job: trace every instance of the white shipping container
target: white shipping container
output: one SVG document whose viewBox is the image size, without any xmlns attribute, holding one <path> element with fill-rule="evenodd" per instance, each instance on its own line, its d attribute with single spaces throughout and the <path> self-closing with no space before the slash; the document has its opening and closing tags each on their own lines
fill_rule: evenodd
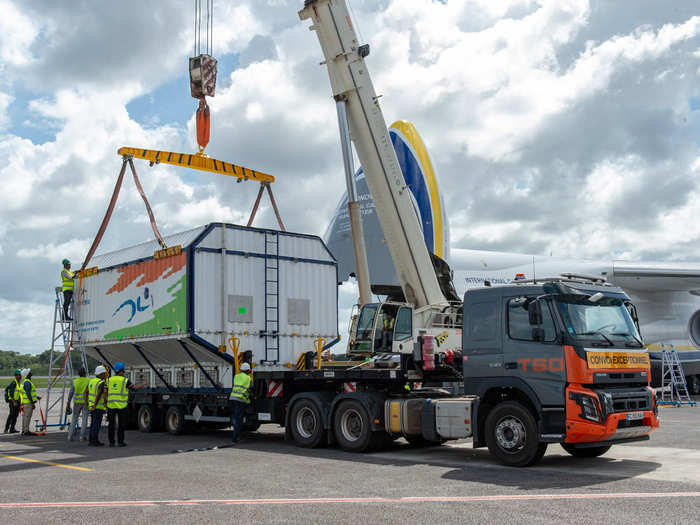
<svg viewBox="0 0 700 525">
<path fill-rule="evenodd" d="M 154 241 L 95 257 L 91 263 L 98 267 L 98 274 L 82 278 L 77 296 L 78 334 L 88 353 L 99 360 L 111 363 L 121 361 L 130 367 L 181 367 L 211 369 L 210 377 L 223 386 L 231 384 L 232 351 L 227 341 L 233 336 L 240 341 L 239 352 L 251 352 L 257 370 L 292 370 L 300 354 L 315 350 L 314 342 L 322 338 L 328 344 L 338 339 L 337 310 L 337 264 L 320 237 L 216 223 L 164 238 L 169 247 L 181 246 L 182 253 L 158 259 L 153 256 L 160 246 Z M 190 374 L 163 374 L 166 381 L 193 383 Z M 203 387 L 211 386 L 202 373 L 199 382 Z M 156 376 L 154 382 L 163 384 Z"/>
</svg>

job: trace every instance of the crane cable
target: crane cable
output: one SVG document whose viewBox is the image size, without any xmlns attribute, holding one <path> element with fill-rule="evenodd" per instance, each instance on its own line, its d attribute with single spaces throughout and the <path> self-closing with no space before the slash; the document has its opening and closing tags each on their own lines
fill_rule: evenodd
<svg viewBox="0 0 700 525">
<path fill-rule="evenodd" d="M 203 13 L 202 4 L 202 0 L 195 0 L 194 5 L 195 12 L 194 21 L 194 34 L 193 57 L 202 54 L 201 42 L 202 30 L 202 17 Z M 213 51 L 213 0 L 206 0 L 206 17 L 205 21 L 206 27 L 204 55 L 205 54 L 211 55 Z"/>
</svg>

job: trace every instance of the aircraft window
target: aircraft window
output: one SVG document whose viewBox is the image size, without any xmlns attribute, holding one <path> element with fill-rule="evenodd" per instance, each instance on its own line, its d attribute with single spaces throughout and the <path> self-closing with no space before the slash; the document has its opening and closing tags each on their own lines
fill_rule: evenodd
<svg viewBox="0 0 700 525">
<path fill-rule="evenodd" d="M 529 324 L 528 309 L 528 301 L 524 297 L 508 300 L 508 333 L 511 339 L 530 341 L 534 341 L 532 334 L 532 329 L 536 327 Z M 544 342 L 551 342 L 555 340 L 556 336 L 555 327 L 548 302 L 542 302 L 542 323 L 541 327 L 545 332 Z"/>
<path fill-rule="evenodd" d="M 398 314 L 395 325 L 394 340 L 399 341 L 409 339 L 412 335 L 412 313 L 410 308 L 400 308 Z"/>
<path fill-rule="evenodd" d="M 368 305 L 363 307 L 358 321 L 357 336 L 357 340 L 367 340 L 371 338 L 371 333 L 373 326 L 374 317 L 377 309 L 377 305 Z"/>
</svg>

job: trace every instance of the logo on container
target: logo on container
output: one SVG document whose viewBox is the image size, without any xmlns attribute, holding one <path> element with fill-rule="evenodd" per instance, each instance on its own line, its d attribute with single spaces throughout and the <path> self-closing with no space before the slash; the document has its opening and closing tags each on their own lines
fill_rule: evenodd
<svg viewBox="0 0 700 525">
<path fill-rule="evenodd" d="M 137 312 L 143 312 L 154 307 L 154 301 L 153 297 L 149 292 L 148 287 L 144 287 L 143 298 L 139 295 L 136 299 L 129 299 L 125 301 L 117 308 L 113 314 L 113 318 L 123 309 L 130 307 L 130 316 L 126 323 L 130 323 L 133 319 Z"/>
</svg>

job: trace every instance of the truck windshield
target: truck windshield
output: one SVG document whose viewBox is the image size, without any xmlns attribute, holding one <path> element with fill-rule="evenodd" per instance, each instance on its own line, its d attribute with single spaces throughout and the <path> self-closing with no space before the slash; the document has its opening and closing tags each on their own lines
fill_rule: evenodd
<svg viewBox="0 0 700 525">
<path fill-rule="evenodd" d="M 612 297 L 606 297 L 595 303 L 590 302 L 587 296 L 561 296 L 555 299 L 566 326 L 567 331 L 572 335 L 580 339 L 595 339 L 600 345 L 609 346 L 623 344 L 628 347 L 643 347 L 641 339 L 634 323 L 625 305 L 620 299 Z"/>
</svg>

